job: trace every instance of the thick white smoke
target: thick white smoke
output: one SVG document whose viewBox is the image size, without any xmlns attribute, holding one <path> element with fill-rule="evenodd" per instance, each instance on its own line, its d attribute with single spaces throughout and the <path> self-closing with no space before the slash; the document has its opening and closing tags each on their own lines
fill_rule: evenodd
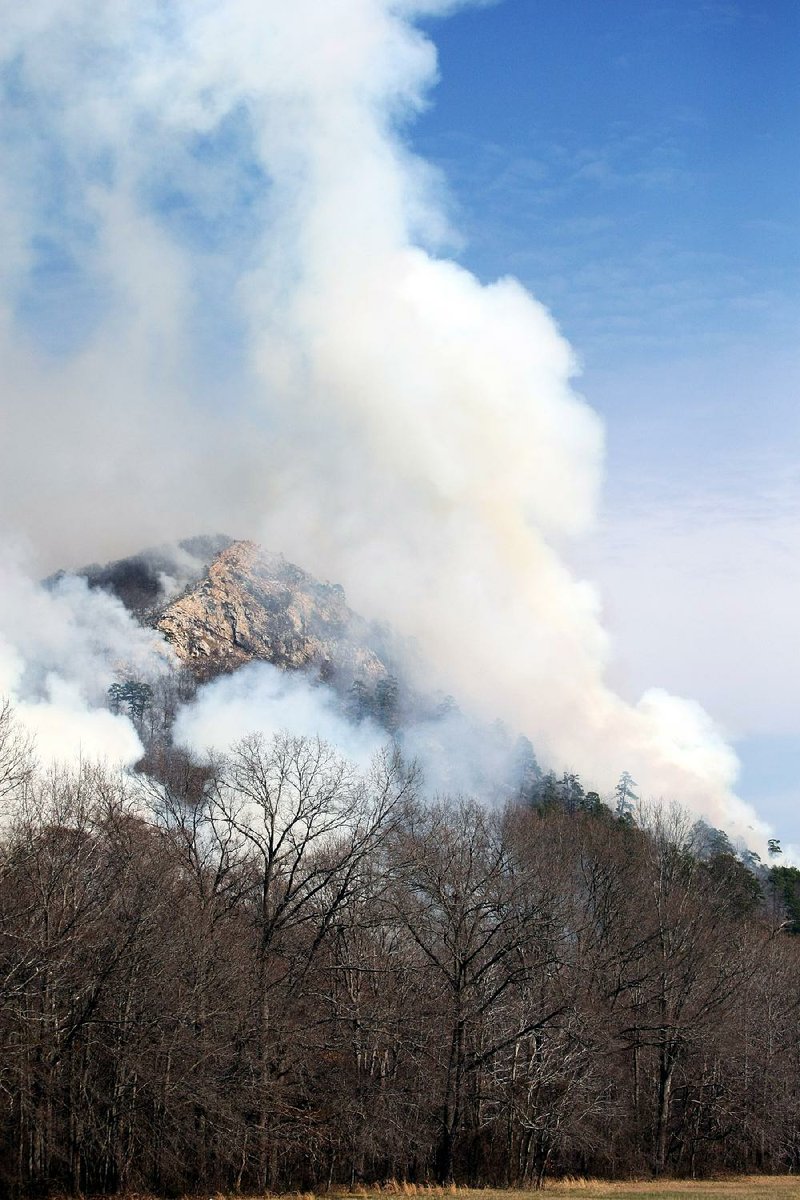
<svg viewBox="0 0 800 1200">
<path fill-rule="evenodd" d="M 599 420 L 571 387 L 575 361 L 551 317 L 513 278 L 486 287 L 440 252 L 447 232 L 435 176 L 406 148 L 403 126 L 425 104 L 436 77 L 436 52 L 413 18 L 459 7 L 438 0 L 157 0 L 36 0 L 6 14 L 3 59 L 8 103 L 1 130 L 7 159 L 0 213 L 8 264 L 0 336 L 4 394 L 14 398 L 1 454 L 5 516 L 55 559 L 95 558 L 202 526 L 255 535 L 310 569 L 343 583 L 354 606 L 416 638 L 430 676 L 465 702 L 530 734 L 544 762 L 581 771 L 594 786 L 608 791 L 623 768 L 633 772 L 646 794 L 677 798 L 735 833 L 761 826 L 732 793 L 738 764 L 710 719 L 695 705 L 655 691 L 628 705 L 604 683 L 609 652 L 594 588 L 572 577 L 560 554 L 566 540 L 591 528 L 602 470 L 603 438 Z M 26 300 L 39 272 L 51 282 L 58 268 L 89 295 L 83 322 L 54 355 L 40 344 L 49 319 Z"/>
<path fill-rule="evenodd" d="M 270 737 L 285 732 L 297 737 L 312 738 L 318 737 L 336 747 L 338 752 L 361 768 L 368 767 L 373 757 L 387 742 L 387 734 L 369 721 L 355 726 L 343 716 L 340 698 L 323 684 L 313 685 L 306 675 L 284 671 L 267 663 L 253 663 L 230 675 L 223 676 L 201 688 L 195 701 L 179 710 L 174 727 L 175 740 L 201 756 L 213 751 L 223 752 L 243 737 L 257 733 Z"/>
<path fill-rule="evenodd" d="M 32 582 L 7 548 L 0 555 L 0 695 L 11 699 L 20 727 L 33 737 L 38 758 L 45 764 L 52 760 L 69 763 L 103 760 L 113 764 L 133 765 L 143 752 L 137 732 L 127 716 L 108 711 L 106 690 L 120 675 L 139 678 L 157 675 L 168 663 L 167 650 L 132 620 L 119 601 L 102 592 L 89 590 L 85 581 L 68 576 L 46 589 Z"/>
<path fill-rule="evenodd" d="M 179 708 L 174 725 L 174 740 L 201 757 L 212 752 L 223 752 L 246 735 L 259 733 L 269 738 L 287 732 L 293 736 L 308 738 L 320 737 L 363 771 L 392 740 L 386 730 L 367 718 L 354 723 L 344 715 L 341 695 L 324 683 L 303 672 L 288 672 L 264 662 L 251 664 L 201 687 L 194 701 Z M 476 724 L 455 708 L 426 719 L 405 720 L 396 738 L 403 757 L 418 768 L 420 789 L 424 795 L 477 795 L 484 800 L 501 800 L 519 790 L 520 776 L 517 746 L 507 730 L 497 725 Z"/>
</svg>

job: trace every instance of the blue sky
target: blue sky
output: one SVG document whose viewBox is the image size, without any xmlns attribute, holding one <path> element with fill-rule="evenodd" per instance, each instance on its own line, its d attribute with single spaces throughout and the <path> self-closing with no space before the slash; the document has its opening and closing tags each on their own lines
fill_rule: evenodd
<svg viewBox="0 0 800 1200">
<path fill-rule="evenodd" d="M 797 220 L 800 168 L 796 147 L 800 92 L 800 7 L 792 2 L 734 4 L 689 0 L 668 4 L 623 0 L 508 0 L 494 8 L 469 10 L 431 27 L 440 53 L 441 79 L 432 109 L 414 130 L 414 145 L 443 166 L 458 203 L 458 225 L 469 237 L 468 260 L 482 275 L 493 276 L 501 262 L 525 279 L 554 310 L 594 367 L 616 361 L 620 348 L 643 361 L 727 344 L 732 335 L 748 336 L 796 319 L 796 282 L 800 258 L 800 231 Z"/>
<path fill-rule="evenodd" d="M 430 109 L 410 133 L 413 148 L 440 166 L 449 187 L 453 224 L 464 237 L 458 256 L 484 279 L 514 273 L 551 309 L 582 363 L 579 388 L 607 420 L 608 472 L 600 534 L 575 561 L 601 583 L 616 651 L 611 675 L 631 695 L 654 681 L 698 697 L 732 734 L 744 763 L 740 792 L 758 804 L 787 840 L 800 841 L 800 662 L 797 627 L 800 472 L 798 468 L 800 279 L 800 6 L 792 0 L 610 0 L 506 0 L 496 6 L 473 8 L 427 26 L 438 47 L 441 78 Z"/>
</svg>

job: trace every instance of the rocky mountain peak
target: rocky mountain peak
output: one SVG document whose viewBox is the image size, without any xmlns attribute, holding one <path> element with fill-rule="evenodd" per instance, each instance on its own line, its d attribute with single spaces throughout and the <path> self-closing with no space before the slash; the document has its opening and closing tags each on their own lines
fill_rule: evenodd
<svg viewBox="0 0 800 1200">
<path fill-rule="evenodd" d="M 316 668 L 322 677 L 348 685 L 355 677 L 373 683 L 387 676 L 388 668 L 370 644 L 370 626 L 349 608 L 341 586 L 323 583 L 277 554 L 269 553 L 250 541 L 234 541 L 213 558 L 202 577 L 153 617 L 153 623 L 165 636 L 178 656 L 200 679 L 235 669 L 253 660 L 263 660 L 285 668 Z"/>
</svg>

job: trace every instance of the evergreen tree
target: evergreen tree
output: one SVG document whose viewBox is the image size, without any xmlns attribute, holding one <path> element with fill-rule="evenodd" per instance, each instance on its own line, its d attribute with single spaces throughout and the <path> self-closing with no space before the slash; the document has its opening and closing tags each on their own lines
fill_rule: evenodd
<svg viewBox="0 0 800 1200">
<path fill-rule="evenodd" d="M 355 679 L 350 687 L 346 703 L 346 712 L 349 720 L 354 723 L 359 723 L 370 715 L 372 707 L 372 700 L 369 690 L 363 680 Z"/>
<path fill-rule="evenodd" d="M 513 751 L 511 770 L 511 789 L 524 802 L 531 803 L 535 800 L 537 788 L 542 779 L 542 772 L 537 760 L 532 744 L 526 736 L 519 736 Z"/>
<path fill-rule="evenodd" d="M 576 773 L 563 772 L 560 784 L 563 805 L 568 812 L 573 813 L 584 807 L 585 793 L 579 777 Z"/>
<path fill-rule="evenodd" d="M 111 710 L 117 714 L 125 707 L 132 719 L 141 720 L 145 711 L 152 702 L 153 691 L 150 685 L 144 682 L 130 679 L 121 682 L 116 682 L 110 685 L 107 693 Z"/>
<path fill-rule="evenodd" d="M 793 934 L 800 934 L 800 869 L 788 866 L 773 866 L 769 873 L 769 887 L 773 898 L 782 909 L 784 914 L 784 929 Z"/>
<path fill-rule="evenodd" d="M 634 790 L 636 783 L 628 771 L 623 771 L 615 788 L 616 804 L 616 814 L 618 819 L 627 823 L 633 822 L 633 803 L 639 799 Z"/>
<path fill-rule="evenodd" d="M 387 675 L 384 679 L 380 680 L 375 689 L 375 712 L 376 718 L 383 727 L 391 733 L 395 733 L 399 725 L 399 685 L 395 676 Z"/>
<path fill-rule="evenodd" d="M 604 810 L 608 814 L 608 809 L 604 806 L 601 798 L 598 792 L 591 790 L 585 793 L 583 804 L 583 808 L 588 812 L 594 815 L 602 815 Z"/>
</svg>

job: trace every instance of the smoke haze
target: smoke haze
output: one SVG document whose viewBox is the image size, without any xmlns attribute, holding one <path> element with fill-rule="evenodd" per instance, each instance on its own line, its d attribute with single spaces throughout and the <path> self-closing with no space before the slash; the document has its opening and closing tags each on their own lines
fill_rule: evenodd
<svg viewBox="0 0 800 1200">
<path fill-rule="evenodd" d="M 318 737 L 336 747 L 339 752 L 361 768 L 368 767 L 372 758 L 387 741 L 387 734 L 371 722 L 353 725 L 341 713 L 341 699 L 324 684 L 313 686 L 306 675 L 282 670 L 267 663 L 253 663 L 241 668 L 232 675 L 223 676 L 201 688 L 197 700 L 179 710 L 174 727 L 175 740 L 200 755 L 223 751 L 243 737 L 259 732 L 268 738 L 286 731 L 294 737 L 314 738 Z"/>
<path fill-rule="evenodd" d="M 343 714 L 342 696 L 323 682 L 304 672 L 287 672 L 268 663 L 253 662 L 200 688 L 196 700 L 179 708 L 174 726 L 174 740 L 202 758 L 213 752 L 222 752 L 246 735 L 259 733 L 268 738 L 284 733 L 303 738 L 318 737 L 336 747 L 337 751 L 364 772 L 376 756 L 393 745 L 389 733 L 372 720 L 349 721 Z M 413 763 L 419 772 L 420 790 L 427 796 L 476 794 L 487 801 L 501 801 L 520 792 L 521 777 L 518 747 L 507 728 L 475 722 L 456 709 L 448 709 L 428 718 L 414 717 L 404 720 L 394 739 L 407 763 Z"/>
<path fill-rule="evenodd" d="M 0 557 L 0 694 L 12 700 L 20 725 L 35 738 L 35 747 L 40 760 L 66 762 L 101 760 L 132 766 L 142 755 L 142 745 L 131 721 L 125 716 L 106 709 L 106 691 L 118 672 L 142 678 L 152 677 L 163 671 L 171 659 L 165 646 L 136 624 L 119 601 L 101 591 L 91 591 L 84 580 L 68 576 L 45 588 L 33 583 L 8 549 Z"/>
<path fill-rule="evenodd" d="M 737 760 L 709 716 L 696 704 L 654 689 L 630 705 L 604 683 L 610 652 L 596 590 L 569 572 L 562 553 L 569 540 L 591 531 L 602 477 L 603 433 L 599 420 L 573 387 L 576 360 L 549 313 L 512 278 L 485 286 L 445 255 L 452 242 L 439 177 L 409 152 L 404 131 L 436 84 L 436 50 L 413 19 L 461 7 L 443 0 L 186 0 L 177 4 L 36 0 L 5 15 L 0 235 L 8 250 L 0 303 L 0 358 L 7 416 L 0 456 L 3 521 L 32 544 L 44 568 L 117 555 L 166 538 L 220 528 L 251 537 L 345 587 L 352 607 L 416 639 L 430 682 L 451 691 L 472 711 L 502 718 L 531 737 L 544 764 L 578 771 L 606 792 L 626 768 L 646 795 L 676 798 L 710 820 L 757 843 L 765 829 L 734 794 Z M 0 627 L 13 645 L 12 692 L 29 670 L 12 612 Z M 63 686 L 80 687 L 83 667 L 69 667 Z M 65 693 L 50 689 L 48 704 L 63 704 Z"/>
</svg>

